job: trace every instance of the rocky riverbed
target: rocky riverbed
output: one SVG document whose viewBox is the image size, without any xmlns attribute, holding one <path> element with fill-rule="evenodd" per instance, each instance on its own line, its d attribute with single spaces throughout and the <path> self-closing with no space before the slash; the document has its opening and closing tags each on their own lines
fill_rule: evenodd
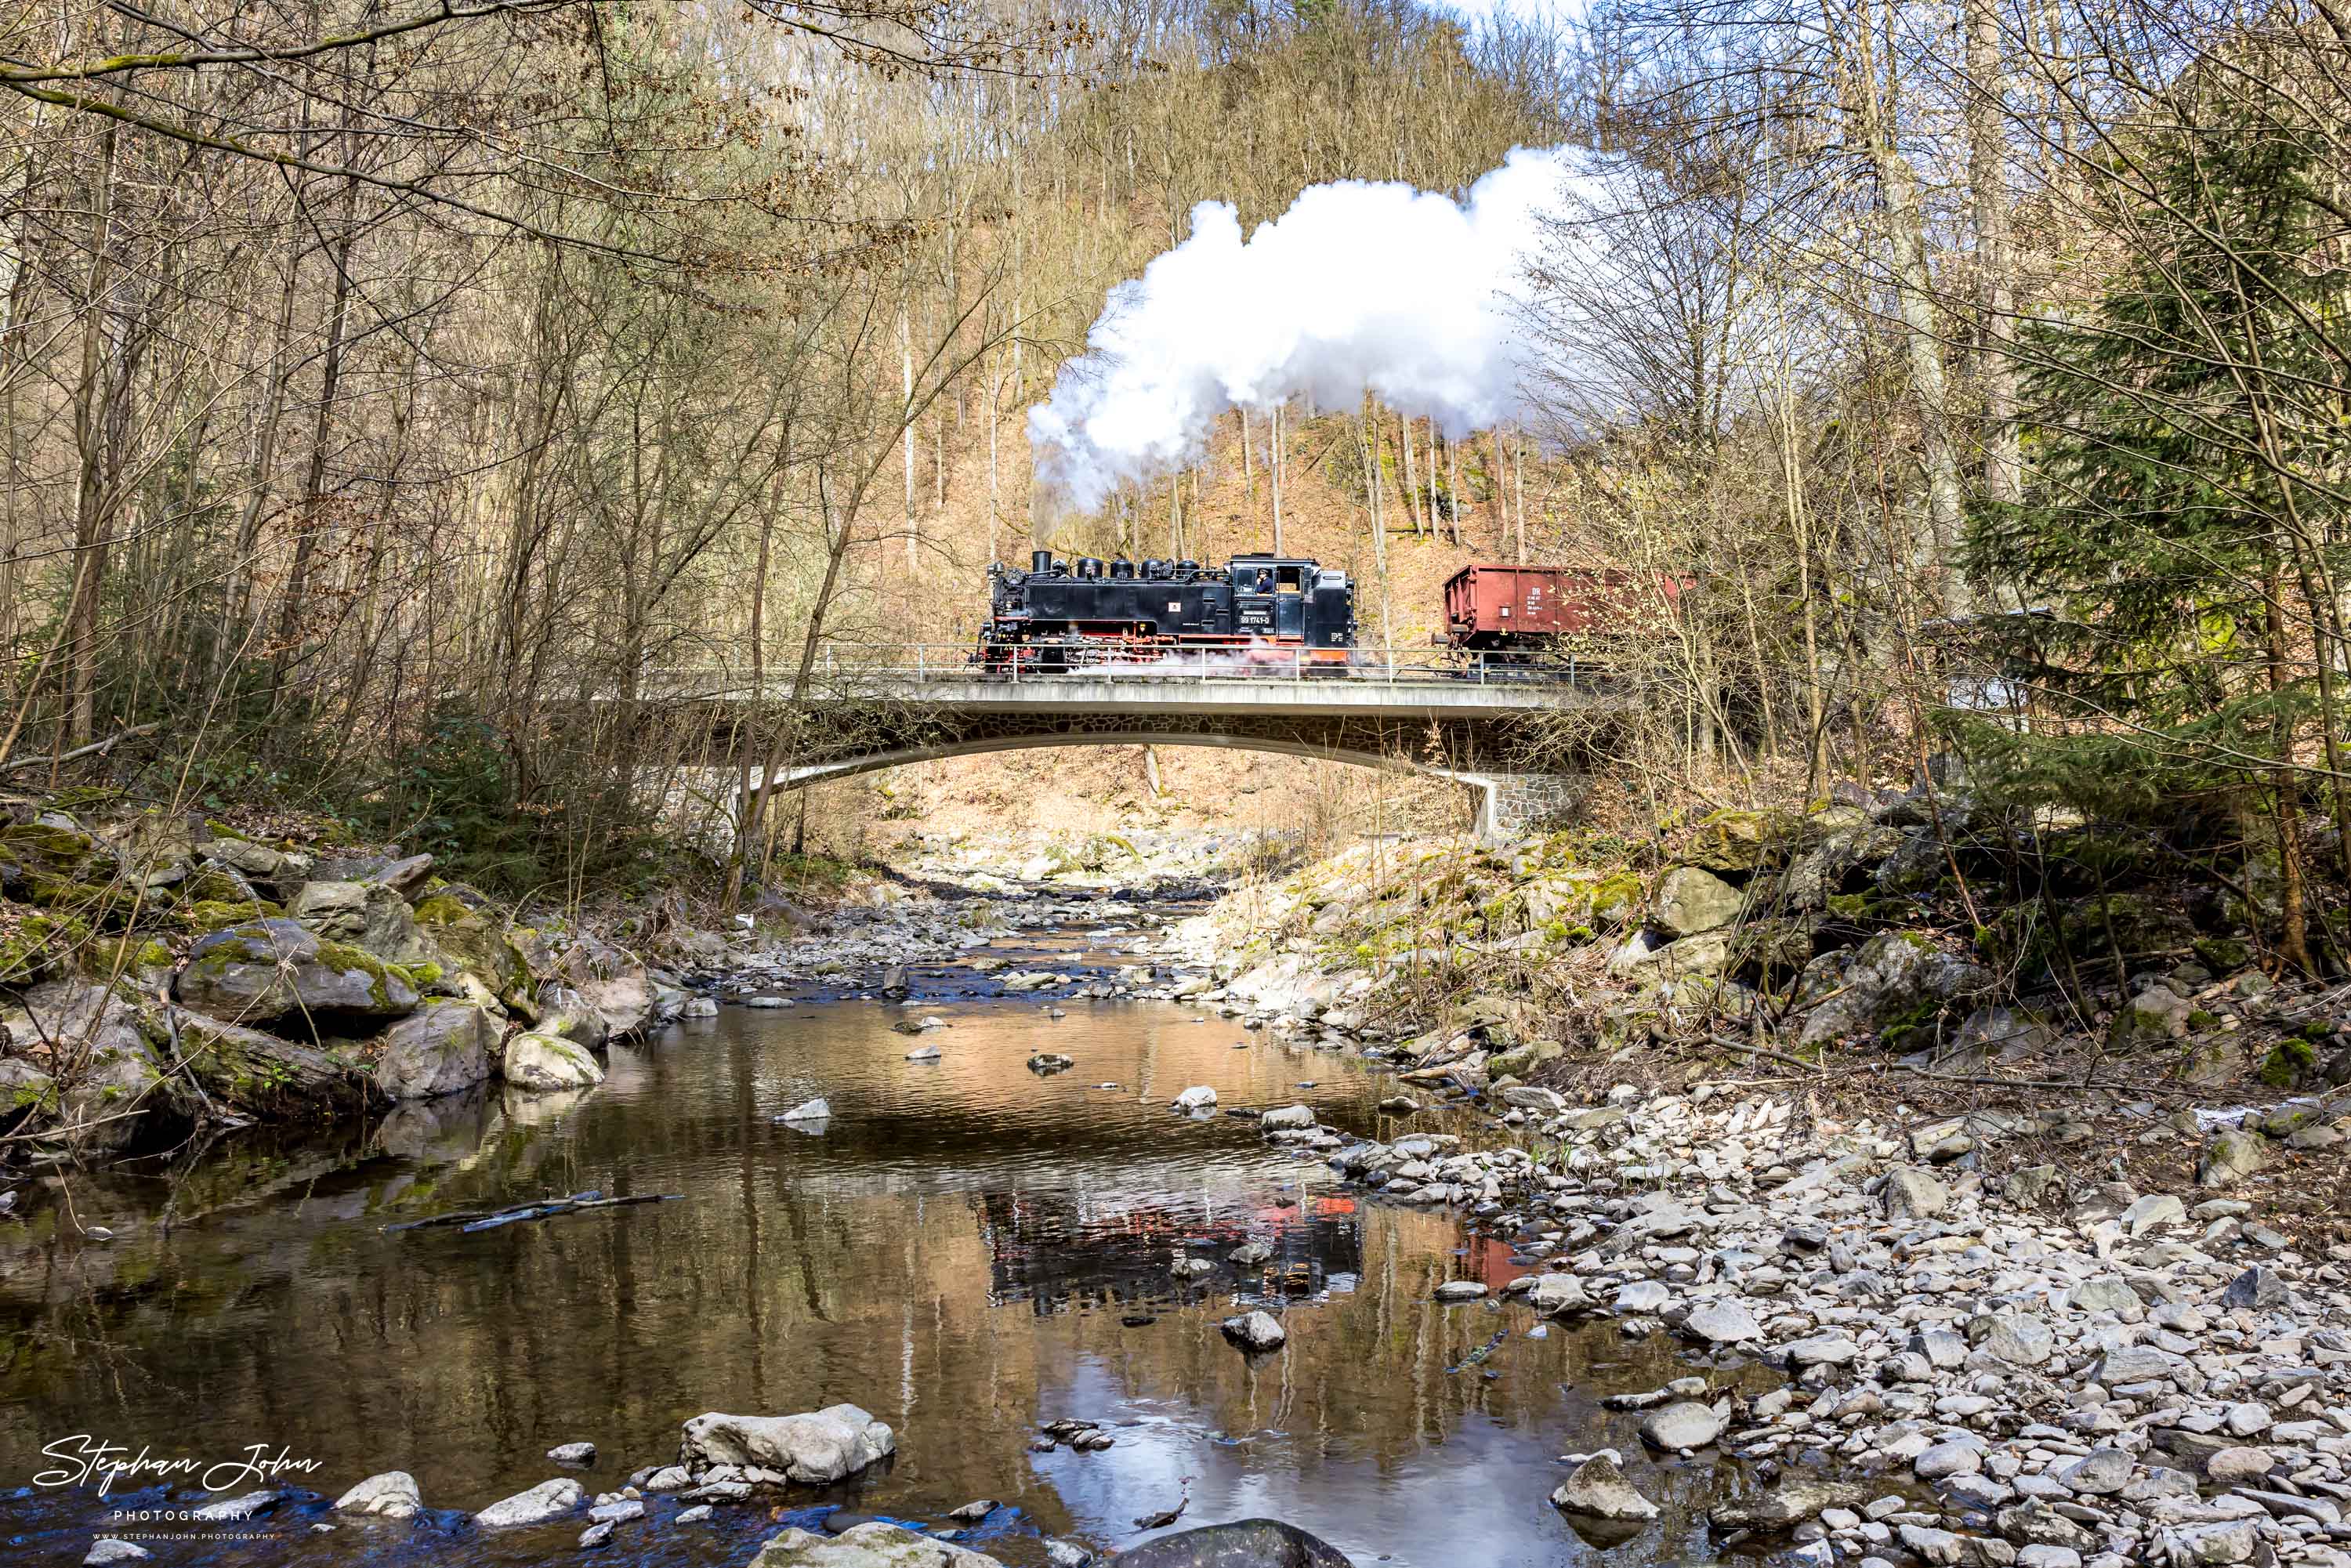
<svg viewBox="0 0 2351 1568">
<path fill-rule="evenodd" d="M 2207 966 L 2235 956 L 2216 939 L 2114 988 L 2096 1038 L 2163 1071 L 2050 1066 L 2058 1031 L 1988 989 L 1971 960 L 1939 938 L 1854 931 L 1774 982 L 1738 955 L 1758 888 L 1833 890 L 1902 862 L 1905 829 L 1876 863 L 1835 847 L 1837 832 L 1875 832 L 1867 815 L 1789 832 L 1793 860 L 1716 824 L 1750 864 L 1587 874 L 1552 843 L 1362 852 L 1199 911 L 1137 891 L 1150 855 L 1019 864 L 946 850 L 824 916 L 740 930 L 546 931 L 403 862 L 271 866 L 270 911 L 127 956 L 115 980 L 50 964 L 10 1020 L 17 1077 L 42 1066 L 21 1044 L 82 1004 L 141 1071 L 123 1117 L 207 1118 L 162 1082 L 193 1036 L 337 1092 L 256 1094 L 279 1071 L 217 1074 L 209 1113 L 466 1103 L 466 1079 L 503 1079 L 492 1123 L 442 1177 L 346 1203 L 389 1230 L 475 1202 L 526 1200 L 514 1247 L 566 1249 L 546 1179 L 468 1182 L 493 1148 L 563 1147 L 564 1191 L 684 1196 L 618 1220 L 682 1263 L 711 1244 L 691 1231 L 700 1167 L 668 1172 L 591 1149 L 601 1117 L 656 1146 L 743 1148 L 747 1169 L 774 1162 L 854 1233 L 930 1222 L 859 1194 L 961 1190 L 987 1215 L 989 1312 L 1057 1247 L 1078 1269 L 1031 1299 L 1143 1333 L 1174 1310 L 1200 1334 L 1197 1402 L 1337 1349 L 1325 1324 L 1365 1287 L 1370 1230 L 1458 1239 L 1380 1310 L 1442 1327 L 1441 1386 L 1454 1392 L 1617 1343 L 1646 1380 L 1575 1364 L 1585 1415 L 1527 1396 L 1511 1418 L 1550 1458 L 1493 1469 L 1591 1546 L 1756 1552 L 1821 1565 L 2351 1563 L 2351 1251 L 2330 1218 L 2351 1112 L 2320 1072 L 2334 1000 Z M 812 1403 L 686 1418 L 675 1454 L 640 1450 L 596 1484 L 563 1474 L 452 1509 L 393 1469 L 346 1489 L 217 1499 L 365 1538 L 392 1524 L 636 1550 L 713 1520 L 762 1564 L 1181 1563 L 1192 1492 L 1134 1518 L 1153 1538 L 1113 1559 L 1096 1504 L 1040 1521 L 1033 1505 L 925 1491 L 868 1511 L 870 1475 L 939 1463 L 939 1434 L 876 1416 L 892 1374 L 861 1350 Z M 1102 1409 L 1062 1406 L 994 1433 L 1006 1457 L 1114 1455 L 1134 1440 Z M 1034 1228 L 1023 1197 L 1041 1169 L 1123 1217 L 1116 1245 Z M 57 1176 L 4 1195 L 53 1228 L 47 1264 L 89 1270 L 117 1232 L 51 1200 Z M 110 1127 L 111 1098 L 66 1082 L 19 1100 L 20 1131 Z M 695 1030 L 766 1042 L 716 1100 Z M 1323 1563 L 1338 1549 L 1260 1525 L 1237 1562 Z M 852 1057 L 805 1056 L 789 1030 L 867 1017 Z M 1192 1213 L 1194 1145 L 1242 1184 Z M 181 852 L 183 882 L 259 855 L 214 841 Z M 1148 1017 L 1153 1043 L 1107 1066 L 1097 1031 Z M 1098 1138 L 1104 1105 L 1126 1129 L 1107 1166 L 1052 1150 Z M 1679 1033 L 1686 1019 L 1768 1020 L 1794 998 L 1794 1029 Z M 460 1009 L 470 1022 L 422 1058 L 402 1034 Z M 1823 1047 L 1897 1036 L 1908 1057 L 1839 1061 Z M 255 1030 L 256 1013 L 330 1019 L 347 1033 Z M 684 1102 L 703 1118 L 673 1135 L 643 1122 Z M 462 1253 L 413 1252 L 431 1271 L 472 1268 Z M 1196 1438 L 1155 1450 L 1176 1467 L 1200 1464 Z M 1276 1204 L 1266 1174 L 1287 1167 L 1301 1196 Z M 783 1526 L 744 1544 L 747 1505 Z M 88 835 L 118 875 L 136 851 Z M 810 1434 L 807 1453 L 743 1432 Z"/>
</svg>

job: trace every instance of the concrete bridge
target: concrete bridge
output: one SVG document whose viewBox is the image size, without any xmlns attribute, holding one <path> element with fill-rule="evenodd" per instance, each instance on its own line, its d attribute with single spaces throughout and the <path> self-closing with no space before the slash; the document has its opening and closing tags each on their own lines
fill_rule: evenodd
<svg viewBox="0 0 2351 1568">
<path fill-rule="evenodd" d="M 1066 673 L 1016 670 L 989 676 L 961 662 L 965 650 L 908 650 L 883 664 L 828 667 L 813 674 L 804 689 L 789 679 L 752 685 L 725 672 L 667 671 L 645 679 L 639 695 L 672 709 L 705 709 L 713 736 L 730 758 L 793 758 L 766 783 L 788 789 L 935 758 L 1039 747 L 1082 745 L 1207 746 L 1314 758 L 1445 778 L 1478 790 L 1479 831 L 1503 836 L 1562 813 L 1576 802 L 1576 779 L 1529 769 L 1525 758 L 1578 715 L 1599 717 L 1625 706 L 1589 674 L 1568 666 L 1538 677 L 1509 665 L 1445 664 L 1425 649 L 1404 661 L 1372 655 L 1340 675 L 1262 659 L 1216 664 L 1106 664 Z"/>
</svg>

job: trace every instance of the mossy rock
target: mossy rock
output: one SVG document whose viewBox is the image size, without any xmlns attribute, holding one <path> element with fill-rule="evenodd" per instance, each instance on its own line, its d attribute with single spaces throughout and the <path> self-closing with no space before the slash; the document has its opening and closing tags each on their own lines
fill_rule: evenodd
<svg viewBox="0 0 2351 1568">
<path fill-rule="evenodd" d="M 14 889 L 25 879 L 40 878 L 54 883 L 78 884 L 109 881 L 120 868 L 115 854 L 68 817 L 57 812 L 46 812 L 33 822 L 0 824 L 0 882 Z"/>
<path fill-rule="evenodd" d="M 2191 946 L 2199 961 L 2215 975 L 2227 976 L 2247 967 L 2252 963 L 2252 954 L 2249 944 L 2239 938 L 2224 936 L 2208 936 L 2196 939 Z"/>
<path fill-rule="evenodd" d="M 472 907 L 449 892 L 439 892 L 432 894 L 414 905 L 414 915 L 419 925 L 439 928 L 461 925 L 469 921 L 486 924 Z"/>
<path fill-rule="evenodd" d="M 91 939 L 91 928 L 86 921 L 68 916 L 23 913 L 5 934 L 0 934 L 0 984 L 17 986 L 29 984 L 66 967 Z"/>
<path fill-rule="evenodd" d="M 170 977 L 178 960 L 168 945 L 155 936 L 130 934 L 97 939 L 82 950 L 81 971 L 94 980 L 108 981 L 122 976 L 133 979 L 142 993 L 151 993 Z"/>
<path fill-rule="evenodd" d="M 1679 855 L 1684 862 L 1717 873 L 1745 873 L 1783 860 L 1795 836 L 1792 822 L 1773 813 L 1727 809 L 1712 813 L 1692 824 L 1689 841 Z"/>
<path fill-rule="evenodd" d="M 2280 1041 L 2263 1059 L 2259 1076 L 2264 1084 L 2278 1088 L 2289 1088 L 2301 1084 L 2315 1073 L 2319 1061 L 2314 1047 L 2306 1040 L 2294 1038 Z"/>
<path fill-rule="evenodd" d="M 169 894 L 160 888 L 144 892 L 122 881 L 77 882 L 28 873 L 13 885 L 24 901 L 65 916 L 85 920 L 95 925 L 119 925 L 169 906 Z"/>
<path fill-rule="evenodd" d="M 197 865 L 174 890 L 182 901 L 193 903 L 247 904 L 259 902 L 259 895 L 250 881 L 234 868 L 214 862 Z"/>
<path fill-rule="evenodd" d="M 202 936 L 265 918 L 276 912 L 275 906 L 266 907 L 258 900 L 235 902 L 205 900 L 183 904 L 174 913 L 178 921 L 188 929 Z"/>
<path fill-rule="evenodd" d="M 58 1109 L 58 1096 L 55 1080 L 28 1062 L 18 1059 L 0 1058 L 0 1129 L 15 1129 L 28 1121 L 45 1122 L 55 1117 Z"/>
<path fill-rule="evenodd" d="M 402 967 L 385 964 L 354 945 L 322 939 L 288 919 L 269 918 L 216 932 L 199 940 L 175 981 L 175 991 L 184 1005 L 211 1016 L 246 1021 L 273 1019 L 291 1014 L 383 1018 L 405 1016 L 420 999 L 413 978 Z"/>
<path fill-rule="evenodd" d="M 359 1109 L 384 1099 L 369 1075 L 339 1055 L 290 1041 L 262 1030 L 225 1022 L 183 1009 L 172 1018 L 188 1070 L 215 1102 L 254 1115 L 276 1117 Z"/>
<path fill-rule="evenodd" d="M 1535 1040 L 1489 1057 L 1487 1065 L 1489 1074 L 1494 1078 L 1511 1077 L 1523 1079 L 1538 1068 L 1564 1055 L 1564 1045 L 1553 1040 Z"/>
<path fill-rule="evenodd" d="M 1643 904 L 1644 892 L 1640 877 L 1628 871 L 1620 871 L 1601 879 L 1591 890 L 1589 910 L 1593 921 L 1604 927 L 1622 925 L 1637 914 Z"/>
</svg>

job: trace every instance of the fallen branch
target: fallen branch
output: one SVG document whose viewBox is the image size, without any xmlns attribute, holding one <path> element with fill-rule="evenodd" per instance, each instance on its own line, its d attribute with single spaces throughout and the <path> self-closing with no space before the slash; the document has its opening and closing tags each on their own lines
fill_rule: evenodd
<svg viewBox="0 0 2351 1568">
<path fill-rule="evenodd" d="M 473 1232 L 570 1213 L 682 1199 L 683 1194 L 653 1194 L 606 1198 L 593 1189 L 566 1197 L 536 1201 L 496 1210 L 465 1210 L 381 1227 L 384 1234 L 432 1228 L 457 1227 L 462 1232 Z"/>
<path fill-rule="evenodd" d="M 123 740 L 145 736 L 163 727 L 164 721 L 158 720 L 127 728 L 104 739 L 67 751 L 47 756 L 13 758 L 0 764 L 0 773 L 47 765 L 66 763 L 91 754 L 103 754 Z"/>
</svg>

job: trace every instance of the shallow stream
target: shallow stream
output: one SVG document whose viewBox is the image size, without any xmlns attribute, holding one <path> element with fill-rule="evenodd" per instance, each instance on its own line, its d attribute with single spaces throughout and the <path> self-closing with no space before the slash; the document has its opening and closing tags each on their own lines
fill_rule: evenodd
<svg viewBox="0 0 2351 1568">
<path fill-rule="evenodd" d="M 1323 1535 L 1366 1564 L 1520 1568 L 1600 1560 L 1547 1500 L 1565 1453 L 1614 1445 L 1665 1514 L 1610 1562 L 1706 1561 L 1702 1509 L 1731 1479 L 1724 1466 L 1651 1464 L 1627 1416 L 1596 1401 L 1692 1372 L 1666 1338 L 1627 1343 L 1606 1322 L 1568 1329 L 1512 1305 L 1438 1306 L 1431 1290 L 1450 1277 L 1501 1283 L 1520 1270 L 1504 1244 L 1468 1237 L 1453 1218 L 1373 1202 L 1234 1116 L 1178 1117 L 1165 1103 L 1186 1085 L 1213 1084 L 1227 1109 L 1304 1103 L 1342 1131 L 1393 1136 L 1374 1105 L 1389 1088 L 1338 1054 L 1294 1049 L 1177 1004 L 993 998 L 913 1006 L 830 999 L 694 1021 L 611 1053 L 606 1084 L 576 1096 L 484 1095 L 405 1106 L 376 1126 L 236 1140 L 207 1153 L 51 1182 L 0 1229 L 0 1558 L 78 1563 L 94 1534 L 162 1531 L 158 1563 L 570 1561 L 583 1521 L 486 1535 L 464 1514 L 564 1471 L 542 1457 L 552 1445 L 586 1438 L 601 1456 L 580 1478 L 591 1494 L 675 1456 L 680 1422 L 701 1412 L 780 1413 L 853 1401 L 897 1429 L 895 1460 L 841 1488 L 675 1526 L 676 1499 L 659 1499 L 588 1561 L 705 1564 L 746 1562 L 765 1536 L 833 1504 L 925 1524 L 979 1497 L 1006 1502 L 966 1542 L 1013 1564 L 1042 1563 L 1047 1533 L 1118 1550 L 1151 1534 L 1135 1521 L 1185 1505 L 1176 1526 L 1270 1514 Z M 81 1434 L 153 1455 L 234 1462 L 256 1445 L 316 1466 L 279 1479 L 316 1493 L 213 1541 L 187 1524 L 109 1526 L 104 1512 L 209 1500 L 187 1482 L 99 1499 L 87 1488 L 31 1486 L 49 1447 Z M 678 1198 L 470 1232 L 390 1225 L 585 1190 Z M 415 1476 L 429 1511 L 412 1523 L 338 1520 L 325 1505 L 359 1479 L 395 1468 Z M 1290 1337 L 1274 1355 L 1247 1360 L 1219 1336 L 1217 1320 L 1256 1303 L 1279 1312 Z M 1117 1440 L 1103 1452 L 1030 1451 L 1039 1424 L 1064 1416 L 1101 1421 Z M 833 1112 L 820 1132 L 776 1123 L 774 1113 L 820 1093 Z M 1274 1246 L 1270 1264 L 1237 1270 L 1224 1256 L 1250 1239 Z M 1168 1267 L 1178 1253 L 1216 1260 L 1214 1273 L 1179 1284 Z M 1040 1050 L 1073 1056 L 1074 1070 L 1041 1078 L 1023 1064 Z M 926 973 L 916 997 L 972 989 L 973 977 Z M 927 1011 L 953 1027 L 911 1038 L 891 1025 Z"/>
</svg>

